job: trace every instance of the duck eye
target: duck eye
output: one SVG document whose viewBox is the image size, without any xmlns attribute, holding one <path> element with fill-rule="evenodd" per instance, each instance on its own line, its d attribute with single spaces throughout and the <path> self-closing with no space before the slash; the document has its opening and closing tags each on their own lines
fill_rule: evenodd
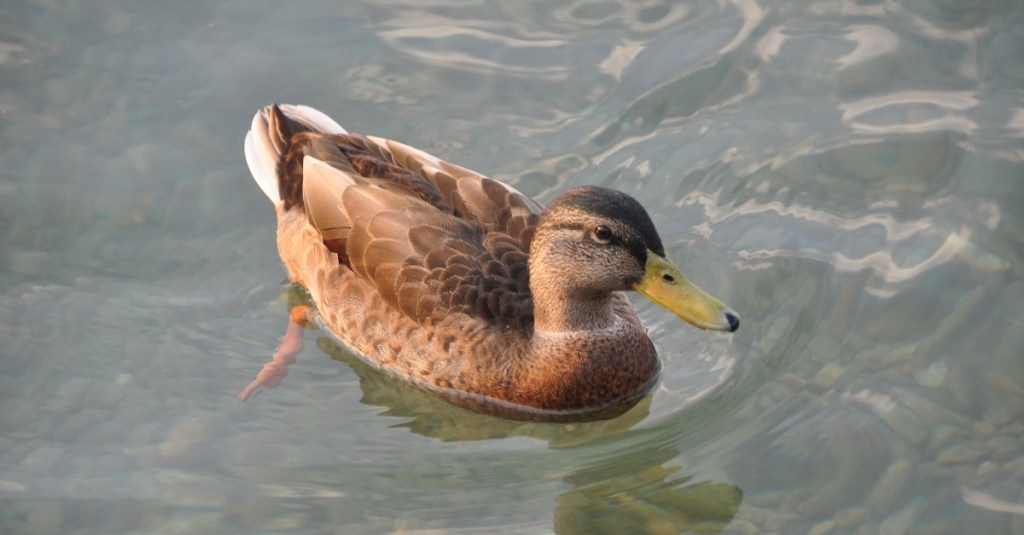
<svg viewBox="0 0 1024 535">
<path fill-rule="evenodd" d="M 613 234 L 611 229 L 605 225 L 599 225 L 594 228 L 593 233 L 593 237 L 598 241 L 604 243 L 608 243 L 611 239 Z"/>
</svg>

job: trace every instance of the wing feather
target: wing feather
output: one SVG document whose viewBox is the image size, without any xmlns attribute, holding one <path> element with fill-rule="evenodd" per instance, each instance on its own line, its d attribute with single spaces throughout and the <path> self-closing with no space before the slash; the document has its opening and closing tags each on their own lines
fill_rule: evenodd
<svg viewBox="0 0 1024 535">
<path fill-rule="evenodd" d="M 354 179 L 347 173 L 311 156 L 305 156 L 303 164 L 303 198 L 307 219 L 319 231 L 326 246 L 333 252 L 340 254 L 345 253 L 345 243 L 351 233 L 352 223 L 340 202 L 343 192 L 354 183 Z"/>
<path fill-rule="evenodd" d="M 284 106 L 254 119 L 256 133 L 246 142 L 256 161 L 265 153 L 281 154 L 277 167 L 285 209 L 303 209 L 310 224 L 319 231 L 325 245 L 389 306 L 420 323 L 431 323 L 458 312 L 503 325 L 526 325 L 532 323 L 532 299 L 529 293 L 527 250 L 542 207 L 512 187 L 403 144 L 386 139 L 348 134 L 324 114 L 294 107 Z"/>
</svg>

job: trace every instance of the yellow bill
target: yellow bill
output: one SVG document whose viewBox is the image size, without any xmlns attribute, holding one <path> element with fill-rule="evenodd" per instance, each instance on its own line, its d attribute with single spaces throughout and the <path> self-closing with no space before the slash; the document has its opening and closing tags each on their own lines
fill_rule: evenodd
<svg viewBox="0 0 1024 535">
<path fill-rule="evenodd" d="M 685 321 L 699 328 L 733 332 L 739 327 L 739 316 L 723 303 L 696 286 L 683 276 L 679 269 L 670 259 L 664 258 L 649 250 L 647 250 L 646 275 L 640 282 L 634 285 L 634 289 L 655 303 L 672 312 Z"/>
</svg>

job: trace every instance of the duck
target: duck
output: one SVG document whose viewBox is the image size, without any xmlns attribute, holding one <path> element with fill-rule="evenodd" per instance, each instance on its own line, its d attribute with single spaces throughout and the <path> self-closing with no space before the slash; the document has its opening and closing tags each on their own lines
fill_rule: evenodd
<svg viewBox="0 0 1024 535">
<path fill-rule="evenodd" d="M 275 206 L 278 250 L 291 282 L 307 290 L 318 324 L 361 360 L 382 372 L 475 411 L 517 420 L 550 421 L 589 421 L 619 416 L 651 392 L 662 369 L 657 351 L 626 292 L 635 291 L 699 329 L 733 332 L 739 327 L 739 314 L 688 280 L 667 253 L 651 217 L 636 199 L 618 190 L 592 185 L 569 188 L 544 206 L 511 186 L 391 139 L 351 133 L 323 112 L 305 105 L 270 104 L 256 112 L 244 141 L 245 160 L 256 183 Z"/>
</svg>

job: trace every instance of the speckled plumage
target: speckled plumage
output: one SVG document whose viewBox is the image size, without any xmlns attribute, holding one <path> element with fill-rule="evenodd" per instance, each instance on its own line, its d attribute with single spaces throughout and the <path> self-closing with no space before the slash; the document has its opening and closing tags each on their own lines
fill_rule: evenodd
<svg viewBox="0 0 1024 535">
<path fill-rule="evenodd" d="M 246 141 L 246 157 L 258 183 L 276 203 L 279 251 L 292 280 L 309 291 L 325 327 L 372 365 L 473 409 L 515 418 L 576 420 L 608 417 L 625 411 L 651 389 L 661 368 L 654 348 L 623 291 L 631 289 L 643 276 L 648 253 L 665 254 L 650 217 L 633 198 L 619 192 L 597 187 L 573 188 L 544 208 L 511 187 L 394 141 L 351 134 L 311 107 L 271 105 L 257 113 Z M 595 230 L 600 224 L 613 234 L 607 241 Z"/>
</svg>

